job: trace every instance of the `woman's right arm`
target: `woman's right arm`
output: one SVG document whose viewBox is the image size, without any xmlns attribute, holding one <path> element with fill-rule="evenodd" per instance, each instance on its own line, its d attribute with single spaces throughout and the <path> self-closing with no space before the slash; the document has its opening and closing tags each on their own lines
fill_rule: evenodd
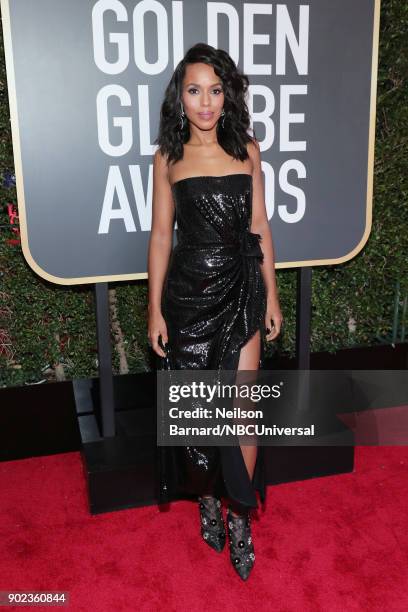
<svg viewBox="0 0 408 612">
<path fill-rule="evenodd" d="M 167 344 L 168 340 L 166 323 L 162 315 L 161 306 L 162 291 L 172 248 L 174 215 L 175 211 L 171 187 L 168 176 L 168 169 L 165 158 L 161 154 L 159 150 L 154 153 L 153 174 L 152 224 L 148 253 L 148 336 L 154 351 L 161 357 L 165 357 L 165 353 L 160 347 L 158 339 L 161 335 L 163 344 Z"/>
</svg>

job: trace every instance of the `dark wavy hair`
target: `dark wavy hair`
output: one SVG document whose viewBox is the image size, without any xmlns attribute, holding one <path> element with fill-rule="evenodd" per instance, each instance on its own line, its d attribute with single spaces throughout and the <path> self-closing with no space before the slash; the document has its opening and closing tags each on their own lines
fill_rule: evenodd
<svg viewBox="0 0 408 612">
<path fill-rule="evenodd" d="M 190 129 L 188 120 L 184 122 L 184 126 L 181 130 L 180 122 L 182 85 L 187 64 L 203 63 L 213 66 L 214 71 L 223 83 L 224 101 L 224 129 L 219 120 L 216 128 L 218 142 L 227 153 L 234 158 L 242 161 L 248 158 L 246 144 L 255 139 L 247 133 L 250 123 L 250 119 L 246 101 L 246 95 L 249 83 L 248 77 L 240 71 L 228 53 L 204 43 L 197 43 L 189 49 L 177 66 L 167 86 L 161 108 L 160 117 L 159 133 L 154 143 L 158 145 L 161 153 L 166 157 L 168 165 L 171 161 L 175 162 L 183 158 L 183 144 L 190 139 Z"/>
</svg>

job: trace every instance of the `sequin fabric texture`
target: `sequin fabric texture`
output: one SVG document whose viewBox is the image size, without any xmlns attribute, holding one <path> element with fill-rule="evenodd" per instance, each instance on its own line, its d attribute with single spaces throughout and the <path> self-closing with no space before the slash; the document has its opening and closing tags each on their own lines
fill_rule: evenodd
<svg viewBox="0 0 408 612">
<path fill-rule="evenodd" d="M 252 178 L 250 174 L 241 173 L 221 176 L 199 176 L 186 178 L 175 182 L 172 187 L 177 223 L 177 243 L 171 255 L 162 295 L 162 311 L 167 327 L 171 369 L 186 369 L 237 370 L 239 361 L 240 349 L 259 328 L 263 331 L 266 306 L 266 293 L 260 266 L 263 256 L 260 244 L 261 236 L 250 231 L 252 212 Z M 257 506 L 253 487 L 265 489 L 260 469 L 263 453 L 259 453 L 253 484 L 249 480 L 240 449 L 233 447 L 219 447 L 223 479 L 230 496 L 239 502 L 251 506 Z M 182 450 L 174 449 L 178 458 L 171 458 L 175 469 L 189 474 L 190 488 L 194 492 L 194 467 L 197 473 L 198 490 L 203 488 L 202 472 L 216 474 L 214 448 L 208 450 L 208 461 L 205 447 L 188 447 Z M 262 347 L 260 365 L 263 357 L 263 342 Z M 196 456 L 197 462 L 189 461 Z M 162 483 L 168 493 L 169 487 Z"/>
<path fill-rule="evenodd" d="M 177 244 L 173 250 L 163 293 L 162 310 L 168 327 L 169 341 L 172 345 L 173 368 L 206 369 L 237 369 L 240 348 L 263 323 L 266 304 L 265 289 L 259 263 L 263 258 L 259 235 L 250 231 L 252 208 L 252 176 L 248 174 L 231 174 L 218 177 L 208 176 L 186 178 L 176 182 L 172 188 L 176 208 L 177 230 Z"/>
</svg>

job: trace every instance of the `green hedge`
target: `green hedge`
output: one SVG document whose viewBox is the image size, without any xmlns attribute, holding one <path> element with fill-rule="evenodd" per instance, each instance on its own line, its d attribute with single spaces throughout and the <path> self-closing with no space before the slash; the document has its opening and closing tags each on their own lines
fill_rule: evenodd
<svg viewBox="0 0 408 612">
<path fill-rule="evenodd" d="M 408 51 L 407 47 L 408 5 L 397 0 L 383 0 L 381 10 L 376 136 L 373 228 L 365 248 L 352 260 L 341 265 L 313 268 L 313 286 L 311 351 L 333 351 L 345 347 L 390 343 L 403 340 L 407 317 L 408 269 L 408 177 L 407 132 L 408 118 L 407 99 Z M 20 385 L 93 376 L 97 375 L 97 353 L 93 287 L 89 285 L 75 287 L 54 285 L 37 276 L 24 260 L 20 246 L 11 242 L 16 237 L 9 220 L 8 205 L 17 203 L 14 185 L 10 186 L 10 176 L 14 172 L 3 44 L 1 38 L 0 61 L 0 165 L 2 178 L 0 189 L 0 386 Z M 112 330 L 113 364 L 115 374 L 148 370 L 154 366 L 146 335 L 147 280 L 125 283 L 110 283 L 110 294 L 116 308 L 116 332 Z M 276 349 L 293 357 L 295 348 L 296 270 L 290 269 L 276 272 L 286 326 L 278 342 L 266 346 L 267 354 Z M 399 318 L 398 326 L 394 320 L 397 309 Z"/>
</svg>

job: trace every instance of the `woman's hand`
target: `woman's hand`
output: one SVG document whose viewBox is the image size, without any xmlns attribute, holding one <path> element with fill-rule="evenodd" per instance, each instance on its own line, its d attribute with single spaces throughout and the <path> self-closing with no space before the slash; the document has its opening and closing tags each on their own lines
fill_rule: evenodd
<svg viewBox="0 0 408 612">
<path fill-rule="evenodd" d="M 274 340 L 280 333 L 282 325 L 283 319 L 278 300 L 274 299 L 267 301 L 267 306 L 265 318 L 266 337 L 265 338 L 267 342 Z"/>
<path fill-rule="evenodd" d="M 164 319 L 160 310 L 149 311 L 148 324 L 148 335 L 149 341 L 155 353 L 162 357 L 166 357 L 166 353 L 161 349 L 158 340 L 161 335 L 163 345 L 166 345 L 168 341 L 167 327 Z"/>
</svg>

